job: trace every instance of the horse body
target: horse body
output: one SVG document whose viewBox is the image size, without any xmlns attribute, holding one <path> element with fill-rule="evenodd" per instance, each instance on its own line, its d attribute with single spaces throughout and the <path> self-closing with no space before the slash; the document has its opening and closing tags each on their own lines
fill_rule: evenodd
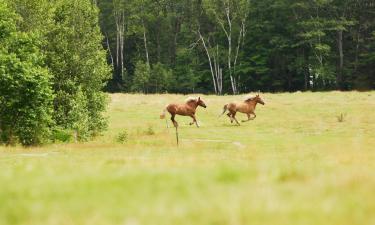
<svg viewBox="0 0 375 225">
<path fill-rule="evenodd" d="M 188 116 L 190 116 L 193 120 L 194 121 L 189 124 L 191 125 L 195 123 L 198 128 L 199 126 L 195 116 L 196 110 L 198 106 L 201 106 L 205 108 L 207 107 L 203 101 L 202 101 L 199 96 L 196 100 L 196 98 L 188 98 L 184 104 L 178 104 L 174 103 L 167 105 L 160 118 L 163 119 L 165 118 L 165 112 L 168 111 L 171 115 L 171 119 L 175 127 L 179 127 L 177 121 L 175 121 L 175 115 Z"/>
<path fill-rule="evenodd" d="M 248 119 L 247 120 L 243 120 L 242 122 L 246 122 L 252 120 L 256 118 L 255 109 L 256 109 L 256 105 L 259 103 L 263 105 L 265 104 L 258 94 L 254 97 L 248 98 L 244 101 L 239 103 L 234 103 L 234 102 L 226 104 L 224 107 L 222 115 L 228 110 L 227 116 L 230 118 L 231 122 L 236 121 L 237 124 L 240 125 L 235 116 L 237 112 L 243 113 L 247 115 Z M 253 115 L 253 117 L 250 116 Z"/>
</svg>

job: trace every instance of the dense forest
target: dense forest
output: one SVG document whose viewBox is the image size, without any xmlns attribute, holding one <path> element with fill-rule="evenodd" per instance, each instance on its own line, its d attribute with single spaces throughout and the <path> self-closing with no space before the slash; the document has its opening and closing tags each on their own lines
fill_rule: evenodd
<svg viewBox="0 0 375 225">
<path fill-rule="evenodd" d="M 104 38 L 103 45 L 108 51 L 108 61 L 113 69 L 113 76 L 106 90 L 113 92 L 137 92 L 152 93 L 167 92 L 190 93 L 194 92 L 223 94 L 228 93 L 241 93 L 257 90 L 270 91 L 374 89 L 375 85 L 375 4 L 374 0 L 153 0 L 96 0 L 100 13 L 100 25 Z"/>
</svg>

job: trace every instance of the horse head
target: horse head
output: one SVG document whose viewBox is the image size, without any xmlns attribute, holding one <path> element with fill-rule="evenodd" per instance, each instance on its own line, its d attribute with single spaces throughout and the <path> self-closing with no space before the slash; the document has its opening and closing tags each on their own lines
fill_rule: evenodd
<svg viewBox="0 0 375 225">
<path fill-rule="evenodd" d="M 259 95 L 259 92 L 254 99 L 257 103 L 259 103 L 263 105 L 265 105 L 265 103 L 261 98 Z"/>
<path fill-rule="evenodd" d="M 199 97 L 198 96 L 197 103 L 198 105 L 205 108 L 207 107 L 203 100 Z"/>
</svg>

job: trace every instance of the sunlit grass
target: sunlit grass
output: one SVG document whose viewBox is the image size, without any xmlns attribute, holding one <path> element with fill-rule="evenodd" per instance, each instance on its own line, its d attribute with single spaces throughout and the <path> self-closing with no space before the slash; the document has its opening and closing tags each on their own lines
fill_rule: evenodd
<svg viewBox="0 0 375 225">
<path fill-rule="evenodd" d="M 88 143 L 56 144 L 31 149 L 0 147 L 0 224 L 173 224 L 224 224 L 338 224 L 375 224 L 375 92 L 319 93 L 264 94 L 265 106 L 258 106 L 256 119 L 238 126 L 232 125 L 227 117 L 218 118 L 224 104 L 233 100 L 241 100 L 244 96 L 201 96 L 208 105 L 208 109 L 198 108 L 197 116 L 202 128 L 189 126 L 190 118 L 178 117 L 180 145 L 176 148 L 175 129 L 166 127 L 165 121 L 158 118 L 166 103 L 183 101 L 187 96 L 177 95 L 139 95 L 117 94 L 111 95 L 112 100 L 108 113 L 110 124 L 108 131 L 102 136 Z M 126 132 L 125 141 L 119 141 L 118 136 Z M 341 122 L 337 120 L 341 114 L 346 116 Z"/>
</svg>

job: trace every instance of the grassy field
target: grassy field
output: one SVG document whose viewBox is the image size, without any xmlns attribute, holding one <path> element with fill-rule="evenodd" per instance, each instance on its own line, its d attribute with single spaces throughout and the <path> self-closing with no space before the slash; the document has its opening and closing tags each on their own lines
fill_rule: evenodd
<svg viewBox="0 0 375 225">
<path fill-rule="evenodd" d="M 208 109 L 199 108 L 197 116 L 202 128 L 188 125 L 190 118 L 176 117 L 179 123 L 180 147 L 176 147 L 174 129 L 165 127 L 165 120 L 159 120 L 159 115 L 166 103 L 183 101 L 187 96 L 177 95 L 131 95 L 119 94 L 111 95 L 112 100 L 108 112 L 110 123 L 108 131 L 101 137 L 87 143 L 57 144 L 31 149 L 0 147 L 0 224 L 30 224 L 41 225 L 64 224 L 191 225 L 289 224 L 334 225 L 375 224 L 375 92 L 264 94 L 265 106 L 258 105 L 256 120 L 238 126 L 232 125 L 226 117 L 217 118 L 225 103 L 232 100 L 241 100 L 244 96 L 201 96 L 206 102 Z M 341 123 L 338 118 L 342 113 L 344 118 Z M 117 142 L 121 135 L 125 143 Z M 241 120 L 245 115 L 238 115 Z"/>
</svg>

